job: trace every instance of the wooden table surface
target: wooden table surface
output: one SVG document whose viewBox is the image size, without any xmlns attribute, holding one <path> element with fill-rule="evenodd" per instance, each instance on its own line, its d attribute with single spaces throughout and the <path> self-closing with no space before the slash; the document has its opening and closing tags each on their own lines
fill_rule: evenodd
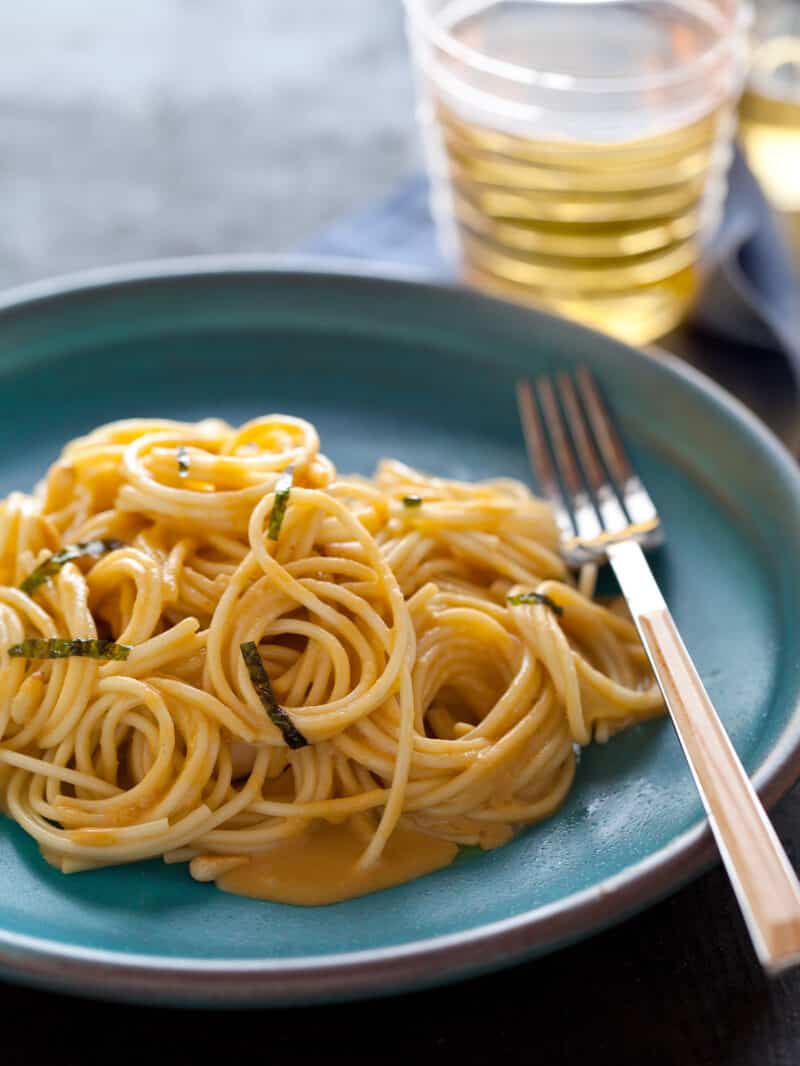
<svg viewBox="0 0 800 1066">
<path fill-rule="evenodd" d="M 189 4 L 174 0 L 102 5 L 93 0 L 38 0 L 37 4 L 0 6 L 0 286 L 105 263 L 198 252 L 286 251 L 305 242 L 322 226 L 372 201 L 420 165 L 399 0 L 307 0 L 210 0 Z M 146 1009 L 87 1002 L 8 985 L 0 986 L 2 1066 L 169 1062 L 175 1066 L 211 1061 L 320 1062 L 339 1060 L 406 1064 L 429 1057 L 463 1063 L 718 1066 L 796 1066 L 800 1061 L 800 972 L 769 983 L 759 973 L 728 885 L 719 867 L 672 897 L 615 929 L 535 963 L 440 990 L 362 1004 L 312 1009 L 223 1013 Z M 721 355 L 700 336 L 682 354 L 744 398 L 797 452 L 800 434 L 795 387 L 783 364 L 757 350 Z M 795 789 L 774 810 L 775 823 L 793 861 L 800 857 L 800 790 Z"/>
</svg>

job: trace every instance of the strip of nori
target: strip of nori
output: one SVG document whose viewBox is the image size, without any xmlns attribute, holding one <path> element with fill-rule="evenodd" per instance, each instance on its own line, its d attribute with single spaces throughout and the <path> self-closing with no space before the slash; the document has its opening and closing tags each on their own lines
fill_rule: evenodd
<svg viewBox="0 0 800 1066">
<path fill-rule="evenodd" d="M 514 595 L 508 597 L 508 602 L 513 606 L 532 604 L 538 604 L 546 606 L 557 615 L 562 615 L 565 609 L 546 595 L 533 591 Z"/>
<path fill-rule="evenodd" d="M 104 639 L 56 638 L 30 638 L 11 646 L 8 650 L 9 656 L 30 659 L 61 659 L 71 657 L 85 657 L 96 659 L 123 661 L 127 659 L 132 647 Z"/>
<path fill-rule="evenodd" d="M 124 542 L 114 539 L 96 539 L 85 542 L 77 543 L 66 547 L 52 555 L 33 570 L 19 587 L 23 592 L 30 596 L 46 581 L 57 574 L 65 563 L 84 557 L 89 557 L 97 559 L 110 552 L 125 547 Z"/>
<path fill-rule="evenodd" d="M 278 539 L 288 503 L 293 481 L 293 470 L 290 466 L 278 479 L 275 486 L 275 496 L 270 516 L 268 528 L 268 538 L 272 540 Z"/>
<path fill-rule="evenodd" d="M 294 724 L 285 709 L 278 704 L 256 643 L 251 641 L 240 645 L 240 650 L 248 671 L 252 683 L 270 719 L 280 730 L 288 746 L 294 750 L 308 745 L 308 741 Z"/>
</svg>

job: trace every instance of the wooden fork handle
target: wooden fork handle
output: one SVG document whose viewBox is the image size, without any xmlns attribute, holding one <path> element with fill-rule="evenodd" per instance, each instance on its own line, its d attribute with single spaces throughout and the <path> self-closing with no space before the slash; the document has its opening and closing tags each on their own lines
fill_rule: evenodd
<svg viewBox="0 0 800 1066">
<path fill-rule="evenodd" d="M 800 962 L 800 884 L 780 842 L 716 712 L 684 644 L 638 544 L 630 542 L 610 546 L 607 554 L 630 608 L 700 794 L 721 855 L 761 963 L 772 975 Z"/>
</svg>

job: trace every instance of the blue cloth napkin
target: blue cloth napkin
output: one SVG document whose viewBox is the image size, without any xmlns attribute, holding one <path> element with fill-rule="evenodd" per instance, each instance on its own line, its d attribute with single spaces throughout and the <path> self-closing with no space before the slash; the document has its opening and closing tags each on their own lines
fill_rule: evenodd
<svg viewBox="0 0 800 1066">
<path fill-rule="evenodd" d="M 723 346 L 734 355 L 738 347 L 746 351 L 748 360 L 757 352 L 781 354 L 786 360 L 800 383 L 800 286 L 792 271 L 791 261 L 766 200 L 740 153 L 735 154 L 723 222 L 716 236 L 709 258 L 711 266 L 689 321 L 659 344 L 682 354 L 698 343 L 697 335 Z M 437 247 L 428 201 L 429 187 L 426 178 L 414 176 L 382 203 L 328 228 L 308 248 L 311 253 L 377 261 L 390 265 L 414 266 L 432 278 L 453 279 L 453 271 Z"/>
</svg>

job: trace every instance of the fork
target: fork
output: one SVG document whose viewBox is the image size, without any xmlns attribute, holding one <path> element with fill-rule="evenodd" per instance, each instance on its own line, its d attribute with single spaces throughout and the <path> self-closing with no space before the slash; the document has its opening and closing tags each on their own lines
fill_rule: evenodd
<svg viewBox="0 0 800 1066">
<path fill-rule="evenodd" d="M 644 553 L 665 540 L 657 509 L 632 465 L 594 379 L 584 366 L 572 377 L 565 373 L 537 379 L 535 388 L 527 379 L 517 383 L 517 399 L 530 462 L 542 492 L 552 504 L 561 535 L 564 558 L 571 567 L 609 562 L 624 595 L 687 760 L 759 960 L 768 974 L 777 974 L 800 961 L 800 885 L 779 840 L 715 710 L 658 587 Z"/>
</svg>

